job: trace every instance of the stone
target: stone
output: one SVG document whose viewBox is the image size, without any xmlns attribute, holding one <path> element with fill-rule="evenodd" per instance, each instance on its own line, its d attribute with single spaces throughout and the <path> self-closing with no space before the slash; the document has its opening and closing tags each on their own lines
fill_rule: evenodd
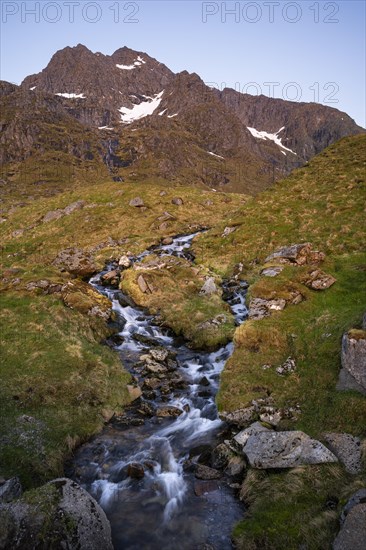
<svg viewBox="0 0 366 550">
<path fill-rule="evenodd" d="M 217 292 L 217 288 L 214 277 L 208 277 L 206 280 L 199 293 L 202 295 L 210 295 L 216 292 Z"/>
<path fill-rule="evenodd" d="M 248 315 L 249 319 L 258 320 L 270 315 L 270 314 L 267 307 L 268 301 L 260 298 L 255 298 L 250 300 L 249 306 L 249 310 Z"/>
<path fill-rule="evenodd" d="M 265 259 L 263 263 L 267 263 L 277 259 L 285 263 L 294 263 L 300 265 L 306 263 L 307 256 L 310 252 L 311 248 L 311 243 L 303 243 L 301 244 L 296 244 L 280 248 Z"/>
<path fill-rule="evenodd" d="M 156 416 L 165 418 L 168 417 L 175 417 L 180 416 L 183 412 L 182 410 L 178 408 L 173 406 L 168 405 L 166 406 L 162 406 L 158 408 L 156 412 Z"/>
<path fill-rule="evenodd" d="M 143 275 L 139 275 L 137 279 L 137 283 L 141 292 L 146 293 L 150 293 L 151 291 L 149 286 Z"/>
<path fill-rule="evenodd" d="M 159 362 L 163 362 L 168 358 L 169 354 L 168 350 L 163 348 L 157 348 L 149 350 L 149 354 L 154 360 Z"/>
<path fill-rule="evenodd" d="M 284 468 L 290 468 L 307 464 L 316 464 L 334 462 L 338 461 L 334 454 L 318 441 L 312 439 L 302 431 L 272 432 L 260 433 L 250 436 L 243 448 L 243 453 L 248 460 L 251 467 L 259 469 Z"/>
<path fill-rule="evenodd" d="M 309 272 L 303 279 L 303 284 L 309 288 L 316 290 L 326 290 L 336 282 L 336 280 L 333 276 L 329 275 L 322 271 L 317 269 Z"/>
<path fill-rule="evenodd" d="M 0 486 L 0 503 L 8 503 L 20 497 L 22 493 L 22 487 L 20 481 L 18 477 L 15 477 L 5 481 Z"/>
<path fill-rule="evenodd" d="M 144 202 L 142 198 L 138 197 L 134 197 L 136 198 L 131 199 L 129 203 L 130 206 L 135 207 L 142 207 L 144 206 Z"/>
<path fill-rule="evenodd" d="M 274 277 L 278 275 L 284 268 L 283 266 L 274 266 L 272 267 L 264 268 L 261 272 L 260 274 L 264 276 L 270 277 Z"/>
<path fill-rule="evenodd" d="M 162 240 L 162 244 L 165 245 L 171 245 L 173 242 L 173 238 L 171 237 L 166 237 Z"/>
<path fill-rule="evenodd" d="M 232 441 L 234 446 L 241 448 L 245 445 L 248 440 L 250 436 L 255 435 L 262 432 L 269 432 L 270 430 L 257 421 L 249 426 L 249 427 L 241 431 L 235 435 Z"/>
<path fill-rule="evenodd" d="M 82 249 L 76 248 L 69 248 L 61 251 L 53 262 L 55 266 L 62 268 L 72 274 L 78 275 L 82 277 L 89 277 L 94 274 L 98 270 L 94 262 L 92 255 Z"/>
<path fill-rule="evenodd" d="M 171 202 L 173 203 L 171 204 L 177 205 L 179 206 L 184 204 L 184 202 L 182 198 L 180 197 L 174 197 Z"/>
<path fill-rule="evenodd" d="M 102 284 L 116 286 L 118 286 L 119 278 L 120 276 L 118 271 L 114 270 L 113 270 L 106 273 L 101 276 Z"/>
<path fill-rule="evenodd" d="M 212 450 L 211 457 L 211 461 L 213 468 L 218 469 L 224 469 L 227 465 L 232 455 L 232 451 L 229 448 L 225 443 L 221 443 Z"/>
<path fill-rule="evenodd" d="M 0 505 L 0 547 L 5 548 L 35 550 L 39 548 L 67 548 L 71 550 L 78 548 L 92 550 L 113 550 L 110 525 L 104 512 L 97 502 L 81 487 L 75 482 L 66 478 L 58 478 L 33 491 L 32 498 L 30 504 L 24 497 L 12 503 Z"/>
<path fill-rule="evenodd" d="M 222 473 L 219 471 L 213 468 L 211 468 L 202 464 L 197 464 L 195 472 L 195 476 L 197 479 L 208 480 L 212 480 L 219 479 L 222 477 Z"/>
<path fill-rule="evenodd" d="M 199 497 L 210 492 L 212 492 L 218 490 L 219 488 L 217 481 L 212 480 L 210 481 L 195 481 L 194 484 L 194 491 L 195 495 Z"/>
<path fill-rule="evenodd" d="M 101 294 L 90 285 L 82 281 L 74 280 L 76 281 L 70 281 L 62 286 L 61 295 L 62 299 L 66 306 L 88 315 L 98 317 L 107 321 L 113 316 L 112 309 L 112 302 L 106 297 Z"/>
<path fill-rule="evenodd" d="M 124 268 L 122 269 L 127 269 L 131 266 L 131 262 L 127 255 L 122 255 L 120 258 L 118 263 L 119 267 Z"/>
<path fill-rule="evenodd" d="M 47 212 L 42 219 L 43 224 L 44 223 L 47 223 L 53 221 L 55 221 L 59 219 L 64 216 L 64 211 L 60 209 L 56 210 Z"/>
<path fill-rule="evenodd" d="M 366 503 L 366 488 L 362 488 L 364 489 L 360 489 L 350 497 L 348 501 L 344 507 L 341 513 L 340 520 L 340 524 L 342 525 L 351 509 L 361 503 Z"/>
<path fill-rule="evenodd" d="M 273 407 L 264 407 L 260 412 L 259 417 L 260 421 L 275 427 L 276 426 L 277 426 L 282 419 L 282 415 L 280 410 L 276 409 Z"/>
<path fill-rule="evenodd" d="M 343 433 L 325 433 L 323 438 L 328 447 L 345 467 L 346 471 L 351 474 L 357 474 L 361 472 L 362 468 L 362 464 L 361 443 L 360 439 L 349 434 Z"/>
<path fill-rule="evenodd" d="M 225 237 L 232 233 L 236 230 L 236 227 L 232 227 L 226 226 L 221 236 L 224 237 Z"/>
<path fill-rule="evenodd" d="M 284 363 L 278 367 L 276 369 L 276 373 L 281 376 L 282 376 L 293 373 L 296 369 L 296 365 L 295 360 L 290 357 L 288 357 Z"/>
<path fill-rule="evenodd" d="M 280 311 L 282 311 L 286 306 L 286 300 L 282 299 L 277 299 L 275 300 L 269 300 L 267 306 L 269 310 Z"/>
<path fill-rule="evenodd" d="M 150 362 L 145 364 L 145 367 L 148 372 L 155 374 L 160 374 L 165 373 L 167 372 L 167 368 L 159 363 L 152 361 Z"/>
<path fill-rule="evenodd" d="M 127 385 L 127 390 L 131 401 L 133 401 L 137 399 L 142 396 L 142 391 L 140 387 L 139 386 Z"/>
<path fill-rule="evenodd" d="M 143 478 L 145 474 L 144 468 L 141 464 L 132 462 L 134 463 L 132 463 L 128 464 L 127 473 L 127 475 L 133 479 L 138 479 L 138 480 Z"/>
<path fill-rule="evenodd" d="M 346 391 L 351 390 L 356 391 L 366 396 L 366 389 L 358 383 L 355 379 L 346 369 L 342 368 L 339 374 L 339 379 L 335 388 L 339 391 Z"/>
<path fill-rule="evenodd" d="M 249 406 L 249 407 L 238 409 L 234 411 L 230 412 L 226 412 L 224 411 L 219 413 L 220 419 L 226 422 L 231 425 L 234 425 L 240 428 L 248 427 L 256 418 L 257 414 L 256 410 L 254 406 Z"/>
<path fill-rule="evenodd" d="M 332 546 L 333 550 L 365 550 L 366 532 L 366 502 L 353 507 L 347 515 L 343 524 Z"/>
<path fill-rule="evenodd" d="M 341 358 L 342 366 L 356 381 L 362 388 L 366 389 L 366 331 L 360 330 L 352 330 L 342 336 L 342 345 Z"/>
<path fill-rule="evenodd" d="M 64 208 L 63 211 L 65 215 L 68 215 L 77 210 L 83 209 L 85 205 L 85 201 L 81 200 L 80 200 L 73 203 L 72 203 Z"/>
<path fill-rule="evenodd" d="M 246 468 L 246 463 L 243 457 L 233 455 L 230 459 L 226 468 L 225 469 L 225 474 L 231 477 L 240 477 L 244 472 Z"/>
</svg>

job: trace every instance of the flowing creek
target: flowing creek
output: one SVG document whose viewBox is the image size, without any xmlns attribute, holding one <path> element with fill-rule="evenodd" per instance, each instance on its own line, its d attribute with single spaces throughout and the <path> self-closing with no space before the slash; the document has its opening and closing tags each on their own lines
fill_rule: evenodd
<svg viewBox="0 0 366 550">
<path fill-rule="evenodd" d="M 233 350 L 232 342 L 214 352 L 192 350 L 166 328 L 162 328 L 154 317 L 136 305 L 119 290 L 102 286 L 99 279 L 106 270 L 89 281 L 95 288 L 111 300 L 116 313 L 119 333 L 114 339 L 113 347 L 120 355 L 122 362 L 142 388 L 146 388 L 145 382 L 152 384 L 141 397 L 131 404 L 123 416 L 112 419 L 103 432 L 78 449 L 72 461 L 67 467 L 67 473 L 93 495 L 106 512 L 112 527 L 113 544 L 116 550 L 170 550 L 174 548 L 181 550 L 203 549 L 226 550 L 232 548 L 230 536 L 234 524 L 243 517 L 243 507 L 231 486 L 233 480 L 224 475 L 221 479 L 206 481 L 196 480 L 193 463 L 223 441 L 228 428 L 218 417 L 215 401 L 220 373 Z M 179 256 L 191 260 L 190 247 L 195 234 L 174 238 L 172 244 L 152 248 L 154 254 Z M 246 318 L 245 295 L 247 285 L 236 283 L 235 290 L 229 293 L 228 301 L 238 325 Z M 160 374 L 160 387 L 155 385 L 159 374 L 146 374 L 141 367 L 141 355 L 150 354 L 159 361 L 164 357 L 166 374 Z M 156 417 L 156 407 L 168 410 L 167 418 Z M 152 252 L 151 248 L 135 258 L 136 263 Z M 176 408 L 183 411 L 178 417 L 171 413 Z M 164 386 L 166 378 L 172 381 Z"/>
</svg>

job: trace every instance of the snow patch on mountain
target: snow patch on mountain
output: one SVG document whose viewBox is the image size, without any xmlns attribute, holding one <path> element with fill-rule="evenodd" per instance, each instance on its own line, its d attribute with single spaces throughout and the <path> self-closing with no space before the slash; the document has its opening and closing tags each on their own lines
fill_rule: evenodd
<svg viewBox="0 0 366 550">
<path fill-rule="evenodd" d="M 35 90 L 37 86 L 34 86 L 30 88 L 30 92 L 31 91 Z"/>
<path fill-rule="evenodd" d="M 128 65 L 116 64 L 116 67 L 123 70 L 132 70 L 141 65 L 146 64 L 146 62 L 140 55 L 139 57 L 138 55 L 137 60 L 134 61 L 132 65 Z"/>
<path fill-rule="evenodd" d="M 71 99 L 76 99 L 80 98 L 81 99 L 85 99 L 85 97 L 83 93 L 79 94 L 71 93 L 56 93 L 55 95 L 66 98 Z"/>
<path fill-rule="evenodd" d="M 168 118 L 172 118 L 177 116 L 179 114 L 177 113 L 176 113 L 172 115 L 167 115 Z"/>
<path fill-rule="evenodd" d="M 296 155 L 298 154 L 294 152 L 294 151 L 288 148 L 283 145 L 281 140 L 282 139 L 277 136 L 286 128 L 284 127 L 280 128 L 276 133 L 272 134 L 265 131 L 259 131 L 254 128 L 248 127 L 247 128 L 253 136 L 254 137 L 258 139 L 268 140 L 272 140 L 273 141 L 280 147 Z"/>
<path fill-rule="evenodd" d="M 144 96 L 148 100 L 135 105 L 130 109 L 126 107 L 122 107 L 118 110 L 121 114 L 121 122 L 125 124 L 129 124 L 137 120 L 139 120 L 145 117 L 153 114 L 160 104 L 163 96 L 164 90 L 152 97 Z"/>
</svg>

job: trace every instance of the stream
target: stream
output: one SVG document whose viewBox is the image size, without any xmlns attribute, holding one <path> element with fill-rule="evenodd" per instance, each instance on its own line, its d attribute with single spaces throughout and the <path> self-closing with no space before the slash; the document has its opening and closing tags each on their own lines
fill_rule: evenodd
<svg viewBox="0 0 366 550">
<path fill-rule="evenodd" d="M 114 267 L 109 267 L 91 279 L 90 284 L 111 300 L 117 317 L 118 333 L 108 342 L 119 354 L 123 363 L 143 390 L 142 396 L 130 405 L 122 416 L 113 418 L 101 433 L 79 448 L 67 468 L 67 474 L 83 486 L 100 503 L 112 525 L 112 537 L 115 550 L 170 550 L 174 548 L 178 550 L 225 550 L 233 548 L 230 536 L 234 524 L 243 517 L 244 508 L 235 494 L 234 480 L 224 474 L 219 479 L 201 480 L 195 476 L 195 464 L 210 459 L 212 449 L 224 440 L 229 428 L 218 417 L 215 401 L 221 371 L 234 349 L 231 342 L 214 352 L 192 350 L 144 309 L 137 306 L 119 290 L 103 286 L 99 277 Z M 248 316 L 245 304 L 246 283 L 237 282 L 230 291 L 230 282 L 222 287 L 238 325 Z M 153 247 L 154 254 L 179 256 L 191 260 L 190 246 L 197 233 L 176 237 L 171 244 Z M 149 249 L 132 260 L 138 262 L 153 250 Z"/>
</svg>

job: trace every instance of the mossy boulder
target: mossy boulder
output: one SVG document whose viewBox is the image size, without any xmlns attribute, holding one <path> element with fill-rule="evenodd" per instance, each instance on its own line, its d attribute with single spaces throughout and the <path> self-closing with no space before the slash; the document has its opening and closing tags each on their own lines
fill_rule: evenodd
<svg viewBox="0 0 366 550">
<path fill-rule="evenodd" d="M 62 287 L 62 298 L 66 306 L 88 315 L 97 317 L 108 320 L 112 317 L 112 305 L 109 299 L 102 295 L 89 285 L 83 281 L 75 280 L 69 282 Z"/>
</svg>

